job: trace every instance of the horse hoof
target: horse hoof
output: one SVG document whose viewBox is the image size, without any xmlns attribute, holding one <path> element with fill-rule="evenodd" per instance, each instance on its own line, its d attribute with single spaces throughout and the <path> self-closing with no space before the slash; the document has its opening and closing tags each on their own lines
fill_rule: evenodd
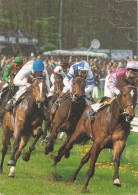
<svg viewBox="0 0 138 195">
<path fill-rule="evenodd" d="M 55 167 L 57 164 L 57 162 L 53 162 L 55 163 L 51 166 Z"/>
<path fill-rule="evenodd" d="M 15 174 L 15 167 L 14 166 L 10 168 L 10 171 L 8 177 L 14 178 Z"/>
<path fill-rule="evenodd" d="M 119 179 L 118 178 L 114 180 L 113 185 L 116 185 L 117 187 L 121 187 L 121 184 Z"/>
<path fill-rule="evenodd" d="M 29 162 L 30 156 L 31 155 L 29 155 L 25 153 L 25 154 L 22 155 L 22 159 L 27 162 L 28 160 Z"/>
<path fill-rule="evenodd" d="M 70 152 L 66 152 L 64 156 L 65 158 L 69 158 L 70 154 Z"/>
<path fill-rule="evenodd" d="M 0 174 L 3 173 L 3 169 L 0 168 Z"/>
<path fill-rule="evenodd" d="M 9 166 L 15 166 L 15 164 L 14 160 L 9 160 L 7 164 Z"/>
<path fill-rule="evenodd" d="M 44 154 L 47 155 L 49 154 L 49 150 L 46 148 L 45 147 Z"/>
<path fill-rule="evenodd" d="M 77 179 L 73 177 L 75 176 L 71 176 L 70 178 L 70 182 L 72 182 L 72 183 Z"/>
<path fill-rule="evenodd" d="M 82 193 L 90 193 L 90 190 L 86 188 L 83 188 Z"/>
</svg>

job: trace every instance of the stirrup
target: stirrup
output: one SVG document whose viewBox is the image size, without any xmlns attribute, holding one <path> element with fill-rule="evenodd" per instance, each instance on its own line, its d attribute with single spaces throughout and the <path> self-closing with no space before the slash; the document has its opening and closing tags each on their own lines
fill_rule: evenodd
<svg viewBox="0 0 138 195">
<path fill-rule="evenodd" d="M 16 103 L 16 101 L 12 99 L 8 102 L 7 103 L 6 108 L 5 106 L 6 111 L 11 112 L 13 109 Z"/>
<path fill-rule="evenodd" d="M 92 109 L 88 111 L 83 114 L 84 117 L 88 120 L 94 120 L 96 116 L 94 110 Z"/>
</svg>

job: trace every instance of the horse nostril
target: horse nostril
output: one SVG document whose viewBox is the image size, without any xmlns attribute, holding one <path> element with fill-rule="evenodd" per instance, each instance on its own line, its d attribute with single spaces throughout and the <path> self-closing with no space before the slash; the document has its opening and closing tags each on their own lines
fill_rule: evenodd
<svg viewBox="0 0 138 195">
<path fill-rule="evenodd" d="M 131 116 L 133 115 L 127 115 L 127 117 L 128 121 L 132 121 L 135 115 Z"/>
</svg>

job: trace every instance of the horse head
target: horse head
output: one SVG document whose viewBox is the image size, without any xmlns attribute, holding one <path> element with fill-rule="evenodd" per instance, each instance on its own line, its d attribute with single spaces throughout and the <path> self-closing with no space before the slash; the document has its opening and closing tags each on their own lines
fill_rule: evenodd
<svg viewBox="0 0 138 195">
<path fill-rule="evenodd" d="M 63 84 L 63 76 L 58 74 L 55 75 L 55 80 L 54 85 L 55 93 L 58 97 L 61 93 L 64 85 Z"/>
<path fill-rule="evenodd" d="M 120 95 L 119 96 L 120 107 L 122 112 L 121 114 L 124 116 L 125 116 L 126 123 L 127 122 L 131 122 L 135 115 L 135 108 L 137 100 L 137 90 L 136 86 L 126 85 L 128 86 L 123 87 L 123 88 Z"/>
<path fill-rule="evenodd" d="M 79 77 L 75 78 L 73 82 L 72 95 L 72 100 L 75 101 L 79 98 L 83 96 L 85 92 L 85 89 L 86 83 L 85 79 L 81 78 L 82 77 Z"/>
<path fill-rule="evenodd" d="M 44 103 L 46 99 L 47 85 L 46 87 L 45 77 L 41 76 L 42 77 L 36 77 L 32 78 L 31 87 L 30 92 L 31 90 L 31 95 L 33 98 L 35 102 L 38 106 L 39 109 L 43 103 Z"/>
</svg>

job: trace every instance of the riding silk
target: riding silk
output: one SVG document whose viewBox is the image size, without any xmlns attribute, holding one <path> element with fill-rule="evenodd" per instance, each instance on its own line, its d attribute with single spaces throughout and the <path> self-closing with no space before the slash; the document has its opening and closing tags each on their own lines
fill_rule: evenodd
<svg viewBox="0 0 138 195">
<path fill-rule="evenodd" d="M 56 66 L 53 72 L 52 71 L 52 75 L 51 75 L 50 79 L 53 85 L 55 81 L 55 75 L 58 74 L 63 76 L 64 78 L 66 76 L 66 72 L 63 72 L 62 67 L 63 66 Z"/>
<path fill-rule="evenodd" d="M 56 74 L 63 76 L 63 79 L 66 75 L 66 71 L 65 73 L 62 69 L 62 66 L 56 66 L 54 70 L 51 75 L 50 79 L 52 83 L 52 85 L 47 96 L 49 97 L 53 95 L 54 95 L 54 91 L 55 91 L 54 87 L 55 77 Z"/>
<path fill-rule="evenodd" d="M 82 62 L 75 64 L 70 67 L 69 71 L 63 81 L 63 82 L 65 86 L 63 90 L 64 94 L 65 93 L 72 88 L 73 84 L 73 80 L 76 75 L 79 76 L 78 69 L 79 66 L 84 66 L 82 65 L 86 62 L 83 61 Z M 89 69 L 88 71 L 88 75 L 86 79 L 86 82 L 85 93 L 88 99 L 90 97 L 90 93 L 92 92 L 94 85 L 95 81 L 94 76 L 91 70 Z"/>
<path fill-rule="evenodd" d="M 120 92 L 120 90 L 123 86 L 124 81 L 126 78 L 126 69 L 124 68 L 120 68 L 122 69 L 119 69 L 113 72 L 109 75 L 106 78 L 105 83 L 104 96 L 110 97 L 113 98 L 114 94 L 118 95 Z"/>
</svg>

